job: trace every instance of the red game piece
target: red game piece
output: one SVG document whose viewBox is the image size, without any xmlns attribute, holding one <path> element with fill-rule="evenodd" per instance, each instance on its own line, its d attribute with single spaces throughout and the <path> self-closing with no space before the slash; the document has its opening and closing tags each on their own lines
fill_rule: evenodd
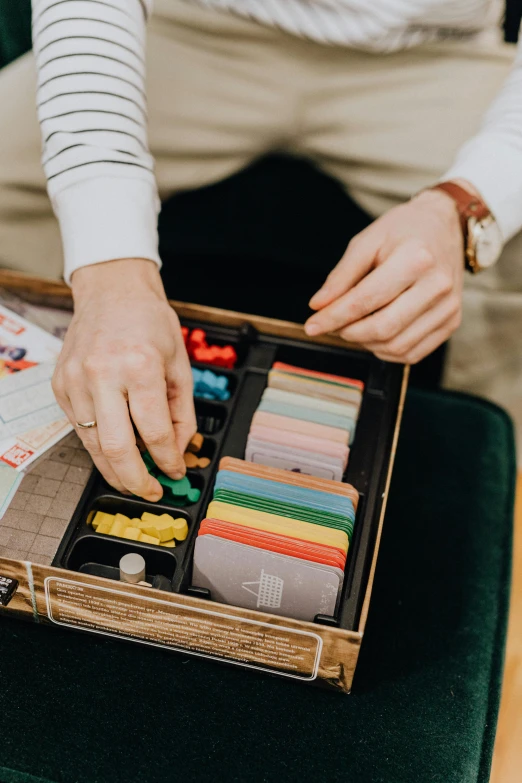
<svg viewBox="0 0 522 783">
<path fill-rule="evenodd" d="M 212 345 L 208 346 L 206 332 L 202 329 L 195 329 L 187 334 L 183 331 L 186 346 L 190 358 L 200 363 L 210 364 L 229 369 L 233 369 L 237 361 L 237 354 L 233 346 L 229 345 L 224 346 Z"/>
<path fill-rule="evenodd" d="M 192 358 L 196 361 L 202 363 L 212 363 L 212 357 L 211 350 L 207 347 L 196 347 L 192 353 Z"/>
<path fill-rule="evenodd" d="M 209 352 L 210 360 L 213 361 L 219 360 L 221 355 L 221 349 L 218 345 L 213 345 L 208 348 Z"/>
<path fill-rule="evenodd" d="M 233 370 L 237 361 L 237 353 L 231 344 L 223 347 L 221 354 L 221 357 L 224 363 L 223 366 Z"/>
</svg>

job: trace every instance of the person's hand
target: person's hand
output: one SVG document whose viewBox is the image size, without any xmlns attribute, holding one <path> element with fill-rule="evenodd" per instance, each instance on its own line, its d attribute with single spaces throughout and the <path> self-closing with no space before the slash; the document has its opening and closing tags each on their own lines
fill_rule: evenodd
<svg viewBox="0 0 522 783">
<path fill-rule="evenodd" d="M 311 299 L 309 307 L 318 311 L 306 322 L 305 329 L 310 336 L 336 331 L 348 342 L 359 344 L 384 360 L 405 363 L 416 363 L 441 345 L 460 324 L 464 267 L 463 258 L 463 238 L 456 206 L 449 196 L 439 191 L 425 191 L 407 203 L 392 209 L 355 237 L 349 244 L 344 256 L 327 278 L 323 286 Z"/>
<path fill-rule="evenodd" d="M 53 387 L 56 397 L 103 476 L 116 489 L 154 501 L 159 500 L 163 493 L 160 483 L 148 473 L 137 446 L 133 424 L 158 467 L 174 480 L 185 475 L 183 453 L 197 426 L 192 395 L 192 374 L 177 316 L 167 301 L 156 264 L 142 259 L 128 259 L 89 266 L 77 270 L 71 278 L 75 310 L 53 378 Z M 79 429 L 76 422 L 85 423 L 96 420 L 98 426 L 88 429 Z"/>
</svg>

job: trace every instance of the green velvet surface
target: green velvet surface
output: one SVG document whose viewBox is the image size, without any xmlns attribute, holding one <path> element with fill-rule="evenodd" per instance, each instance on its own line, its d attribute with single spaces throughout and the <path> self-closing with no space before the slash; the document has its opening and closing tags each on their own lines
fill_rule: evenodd
<svg viewBox="0 0 522 783">
<path fill-rule="evenodd" d="M 31 48 L 31 0 L 0 0 L 0 67 L 4 66 Z"/>
<path fill-rule="evenodd" d="M 515 469 L 512 426 L 504 413 L 486 402 L 454 394 L 413 390 L 408 395 L 368 624 L 352 694 L 347 696 L 276 678 L 142 646 L 10 620 L 0 622 L 1 673 L 0 708 L 3 717 L 0 746 L 0 780 L 31 783 L 30 777 L 8 777 L 1 765 L 58 783 L 158 783 L 165 781 L 259 781 L 346 780 L 367 783 L 487 783 L 498 707 L 508 599 Z"/>
<path fill-rule="evenodd" d="M 18 771 L 4 767 L 0 767 L 0 780 L 3 783 L 49 783 L 46 779 L 40 777 L 36 777 L 28 773 Z"/>
</svg>

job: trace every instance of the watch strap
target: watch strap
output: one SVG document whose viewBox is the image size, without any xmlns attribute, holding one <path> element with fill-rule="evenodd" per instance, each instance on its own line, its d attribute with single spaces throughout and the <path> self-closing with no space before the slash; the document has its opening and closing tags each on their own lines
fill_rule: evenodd
<svg viewBox="0 0 522 783">
<path fill-rule="evenodd" d="M 488 207 L 481 199 L 454 182 L 441 182 L 431 187 L 430 190 L 440 190 L 444 192 L 452 198 L 456 205 L 462 229 L 464 241 L 464 246 L 465 266 L 469 271 L 476 272 L 480 268 L 476 260 L 473 248 L 470 248 L 469 235 L 469 225 L 468 221 L 473 218 L 477 221 L 481 221 L 489 217 L 491 213 Z"/>
<path fill-rule="evenodd" d="M 478 197 L 472 194 L 459 185 L 453 182 L 441 182 L 431 187 L 445 192 L 455 201 L 461 220 L 467 220 L 472 217 L 478 220 L 483 220 L 491 214 L 489 209 L 483 201 Z"/>
</svg>

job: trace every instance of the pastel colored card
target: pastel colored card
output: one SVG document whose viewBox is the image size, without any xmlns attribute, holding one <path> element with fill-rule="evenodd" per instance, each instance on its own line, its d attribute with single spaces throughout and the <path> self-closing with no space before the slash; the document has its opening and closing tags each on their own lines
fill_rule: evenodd
<svg viewBox="0 0 522 783">
<path fill-rule="evenodd" d="M 281 444 L 249 437 L 247 443 L 247 450 L 249 444 L 260 449 L 268 449 L 280 455 L 294 457 L 302 457 L 315 463 L 320 464 L 326 464 L 340 469 L 342 474 L 344 466 L 343 460 L 339 457 L 328 454 L 323 454 L 305 449 L 302 449 Z"/>
<path fill-rule="evenodd" d="M 262 399 L 267 401 L 283 403 L 290 405 L 312 408 L 336 415 L 348 417 L 355 421 L 358 414 L 359 406 L 353 404 L 339 403 L 310 396 L 289 392 L 279 389 L 267 387 L 263 393 Z"/>
<path fill-rule="evenodd" d="M 294 374 L 307 376 L 318 379 L 335 382 L 356 388 L 362 391 L 364 390 L 364 383 L 359 380 L 331 374 L 323 373 L 315 370 L 311 370 L 294 366 L 280 362 L 274 362 L 272 369 L 286 372 Z"/>
<path fill-rule="evenodd" d="M 362 394 L 364 386 L 356 385 L 352 382 L 339 376 L 329 375 L 325 373 L 315 372 L 297 368 L 287 369 L 273 366 L 270 371 L 271 372 L 291 377 L 299 381 L 305 382 L 312 381 L 330 386 L 336 386 L 345 388 L 346 390 L 350 389 Z"/>
<path fill-rule="evenodd" d="M 290 392 L 312 396 L 342 403 L 353 403 L 359 406 L 362 399 L 362 393 L 357 389 L 339 384 L 320 381 L 313 379 L 290 374 L 270 369 L 268 379 L 268 386 L 271 388 L 278 388 Z"/>
<path fill-rule="evenodd" d="M 245 454 L 246 459 L 254 463 L 266 465 L 305 475 L 316 476 L 333 480 L 341 481 L 344 471 L 344 467 L 340 461 L 334 462 L 327 460 L 324 454 L 321 460 L 310 452 L 303 452 L 299 450 L 284 449 L 283 447 L 272 447 L 265 442 L 248 439 Z"/>
<path fill-rule="evenodd" d="M 212 534 L 242 543 L 293 556 L 337 567 L 344 571 L 346 556 L 341 550 L 300 540 L 255 529 L 211 519 L 204 519 L 201 523 L 198 535 Z"/>
<path fill-rule="evenodd" d="M 196 538 L 194 557 L 193 582 L 196 586 L 209 589 L 213 600 L 227 604 L 312 622 L 316 614 L 334 615 L 342 586 L 343 573 L 339 569 L 320 565 L 209 535 Z"/>
<path fill-rule="evenodd" d="M 355 429 L 355 420 L 350 417 L 336 415 L 328 412 L 307 407 L 304 405 L 296 405 L 279 402 L 271 400 L 263 399 L 260 403 L 257 410 L 307 421 L 349 431 L 351 435 Z"/>
<path fill-rule="evenodd" d="M 307 487 L 311 487 L 320 491 L 346 496 L 352 499 L 355 510 L 357 510 L 359 495 L 357 491 L 352 485 L 344 483 L 312 477 L 308 477 L 286 471 L 259 465 L 255 465 L 244 460 L 231 457 L 224 457 L 220 460 L 219 469 L 245 473 L 249 475 L 265 478 L 285 484 L 292 484 L 296 486 Z"/>
<path fill-rule="evenodd" d="M 292 457 L 268 450 L 248 446 L 245 454 L 246 458 L 254 463 L 272 467 L 292 472 L 297 472 L 303 475 L 310 476 L 314 476 L 341 481 L 343 473 L 342 469 L 327 465 L 322 465 L 317 462 L 313 462 L 304 458 Z"/>
<path fill-rule="evenodd" d="M 347 553 L 349 545 L 349 540 L 346 532 L 339 530 L 260 511 L 212 500 L 207 510 L 207 516 L 224 521 L 238 524 L 300 539 L 335 547 Z"/>
<path fill-rule="evenodd" d="M 316 437 L 334 441 L 349 446 L 350 434 L 347 430 L 332 427 L 317 423 L 274 414 L 267 412 L 257 410 L 253 417 L 252 422 L 254 426 L 264 426 L 277 428 L 284 430 L 306 434 Z"/>
<path fill-rule="evenodd" d="M 355 512 L 351 498 L 331 494 L 306 487 L 287 485 L 265 478 L 241 474 L 228 469 L 221 469 L 216 476 L 215 490 L 224 489 L 241 492 L 260 497 L 264 497 L 276 502 L 291 503 L 304 507 L 308 510 L 316 510 L 322 514 L 326 512 L 353 519 Z"/>
<path fill-rule="evenodd" d="M 316 452 L 322 455 L 329 455 L 341 459 L 345 469 L 348 461 L 349 448 L 343 444 L 297 432 L 282 431 L 274 428 L 256 425 L 250 427 L 250 436 L 257 441 L 266 441 L 273 445 L 279 445 L 298 448 L 305 451 Z"/>
</svg>

